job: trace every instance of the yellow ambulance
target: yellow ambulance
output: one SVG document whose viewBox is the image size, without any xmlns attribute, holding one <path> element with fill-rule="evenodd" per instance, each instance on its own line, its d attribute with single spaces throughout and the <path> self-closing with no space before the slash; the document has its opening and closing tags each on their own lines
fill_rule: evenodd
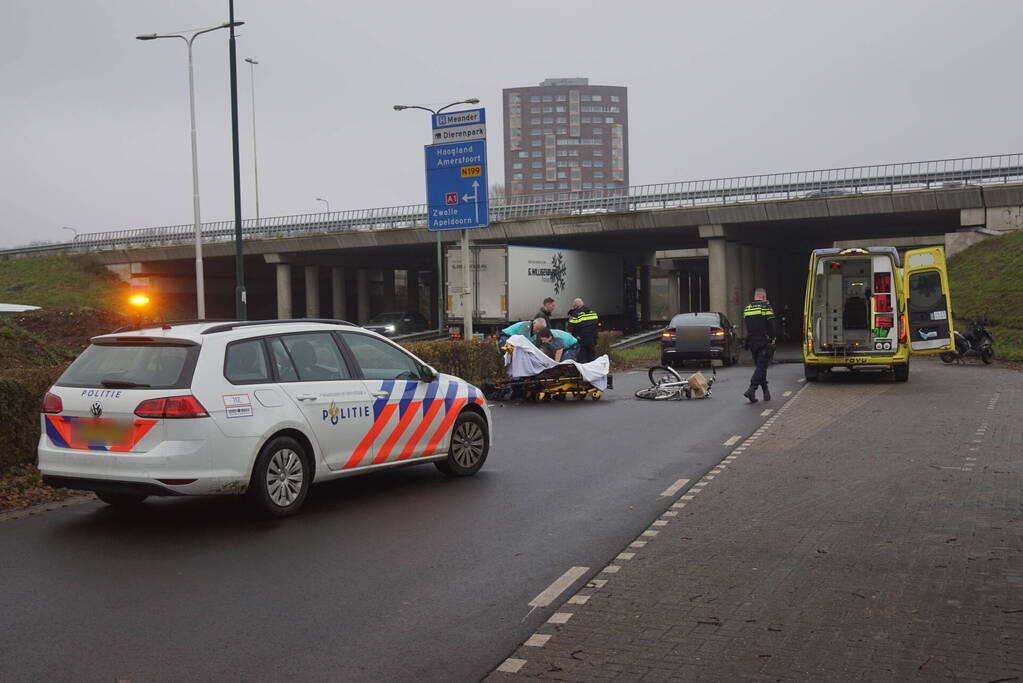
<svg viewBox="0 0 1023 683">
<path fill-rule="evenodd" d="M 934 247 L 908 250 L 902 256 L 894 246 L 817 249 L 811 253 L 804 307 L 803 357 L 806 381 L 815 381 L 836 368 L 889 370 L 897 381 L 908 381 L 910 353 L 935 354 L 954 349 L 951 299 L 943 247 Z"/>
</svg>

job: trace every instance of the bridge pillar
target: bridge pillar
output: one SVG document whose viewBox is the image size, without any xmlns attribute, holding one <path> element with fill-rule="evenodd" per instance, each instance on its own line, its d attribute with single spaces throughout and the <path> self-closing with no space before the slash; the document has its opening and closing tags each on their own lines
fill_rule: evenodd
<svg viewBox="0 0 1023 683">
<path fill-rule="evenodd" d="M 708 250 L 708 263 L 709 275 L 708 279 L 709 299 L 709 308 L 713 311 L 726 311 L 728 298 L 726 271 L 727 273 L 726 242 L 722 229 L 720 236 L 707 236 Z M 701 236 L 704 236 L 704 227 L 713 228 L 722 228 L 722 226 L 700 226 Z"/>
<path fill-rule="evenodd" d="M 768 299 L 772 298 L 774 295 L 769 287 L 768 274 L 769 250 L 761 247 L 757 247 L 754 252 L 754 278 L 753 289 L 763 287 L 768 289 Z"/>
<path fill-rule="evenodd" d="M 370 312 L 370 271 L 366 269 L 361 268 L 357 270 L 356 286 L 357 290 L 357 324 L 365 323 L 371 317 Z"/>
<path fill-rule="evenodd" d="M 643 321 L 648 321 L 652 319 L 651 312 L 651 266 L 642 264 L 639 268 L 640 288 L 639 286 L 640 301 L 639 301 L 641 313 L 640 319 Z"/>
<path fill-rule="evenodd" d="M 416 312 L 420 312 L 419 288 L 419 274 L 418 270 L 406 270 L 406 310 Z"/>
<path fill-rule="evenodd" d="M 304 269 L 305 275 L 305 294 L 306 308 L 305 313 L 307 318 L 316 318 L 320 317 L 319 267 L 316 265 L 306 265 Z"/>
<path fill-rule="evenodd" d="M 288 263 L 276 263 L 276 270 L 277 319 L 289 319 L 293 318 L 292 303 L 291 265 Z"/>
<path fill-rule="evenodd" d="M 346 291 L 344 273 L 344 269 L 340 267 L 331 267 L 331 274 L 332 314 L 334 319 L 342 320 L 347 318 Z"/>
<path fill-rule="evenodd" d="M 742 308 L 745 303 L 741 301 L 740 258 L 740 245 L 736 242 L 726 241 L 726 286 L 727 300 L 725 314 L 731 320 L 736 320 L 740 318 Z"/>
<path fill-rule="evenodd" d="M 744 244 L 740 246 L 740 291 L 740 305 L 744 306 L 748 301 L 752 299 L 752 292 L 755 287 L 754 282 L 754 247 L 751 245 Z M 732 320 L 733 325 L 742 321 Z"/>
<path fill-rule="evenodd" d="M 667 284 L 668 294 L 667 296 L 668 318 L 682 311 L 682 299 L 680 295 L 680 276 L 683 274 L 677 270 L 673 269 L 668 271 L 667 276 Z"/>
<path fill-rule="evenodd" d="M 382 303 L 383 311 L 390 311 L 395 310 L 396 306 L 395 270 L 391 269 L 382 269 Z"/>
</svg>

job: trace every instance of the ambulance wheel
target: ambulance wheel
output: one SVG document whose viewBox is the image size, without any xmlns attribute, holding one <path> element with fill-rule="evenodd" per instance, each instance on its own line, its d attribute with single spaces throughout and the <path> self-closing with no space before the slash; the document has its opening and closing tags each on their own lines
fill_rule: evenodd
<svg viewBox="0 0 1023 683">
<path fill-rule="evenodd" d="M 818 380 L 820 376 L 820 368 L 816 366 L 804 363 L 804 377 L 807 382 L 814 382 Z"/>
<path fill-rule="evenodd" d="M 940 352 L 939 357 L 943 363 L 950 364 L 956 361 L 956 354 L 952 352 Z"/>
<path fill-rule="evenodd" d="M 137 494 L 98 492 L 94 492 L 97 498 L 106 504 L 116 508 L 125 508 L 134 507 L 139 505 L 149 497 L 147 495 Z"/>
<path fill-rule="evenodd" d="M 437 469 L 448 476 L 457 477 L 474 475 L 482 466 L 488 455 L 490 443 L 487 425 L 483 417 L 474 412 L 464 411 L 458 417 L 453 428 L 447 459 L 435 463 Z"/>
<path fill-rule="evenodd" d="M 907 382 L 909 377 L 909 363 L 894 365 L 893 368 L 893 373 L 895 381 L 900 382 Z"/>
<path fill-rule="evenodd" d="M 307 495 L 313 474 L 309 456 L 302 445 L 292 437 L 278 436 L 267 442 L 260 451 L 253 468 L 248 493 L 250 501 L 259 514 L 273 518 L 285 517 L 295 513 L 302 505 Z"/>
</svg>

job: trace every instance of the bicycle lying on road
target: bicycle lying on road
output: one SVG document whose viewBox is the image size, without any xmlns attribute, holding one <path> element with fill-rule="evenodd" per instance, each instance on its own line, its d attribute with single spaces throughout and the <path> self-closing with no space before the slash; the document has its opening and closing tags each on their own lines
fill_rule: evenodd
<svg viewBox="0 0 1023 683">
<path fill-rule="evenodd" d="M 680 400 L 693 398 L 695 393 L 697 398 L 701 397 L 701 389 L 690 385 L 690 381 L 684 378 L 673 368 L 665 366 L 654 366 L 647 371 L 652 386 L 635 391 L 636 398 L 651 400 Z M 710 396 L 711 392 L 710 388 L 715 380 L 713 376 L 705 380 L 707 385 L 703 396 Z"/>
</svg>

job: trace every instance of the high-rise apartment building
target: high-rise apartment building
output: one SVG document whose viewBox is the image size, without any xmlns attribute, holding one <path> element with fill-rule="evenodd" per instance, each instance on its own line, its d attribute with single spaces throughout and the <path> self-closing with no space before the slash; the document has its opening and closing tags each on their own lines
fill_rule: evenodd
<svg viewBox="0 0 1023 683">
<path fill-rule="evenodd" d="M 541 195 L 549 199 L 604 196 L 629 185 L 628 162 L 627 87 L 590 85 L 587 78 L 545 79 L 537 86 L 504 89 L 504 155 L 505 187 L 507 196 Z"/>
</svg>

